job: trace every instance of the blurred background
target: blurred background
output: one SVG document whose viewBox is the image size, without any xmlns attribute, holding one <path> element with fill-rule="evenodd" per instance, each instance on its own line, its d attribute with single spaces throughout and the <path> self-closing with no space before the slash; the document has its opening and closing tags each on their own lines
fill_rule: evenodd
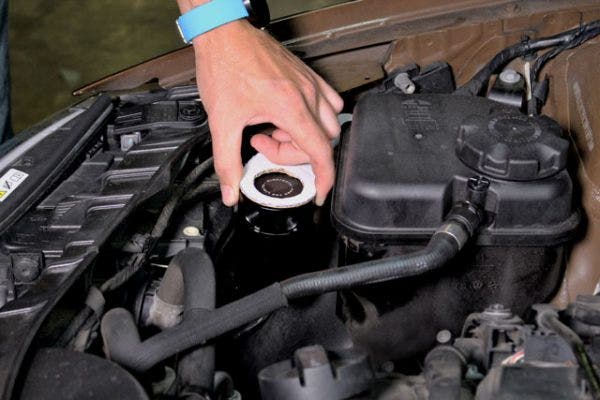
<svg viewBox="0 0 600 400">
<path fill-rule="evenodd" d="M 175 0 L 100 0 L 92 1 L 70 0 L 9 0 L 10 50 L 13 128 L 16 133 L 78 100 L 70 95 L 74 89 L 111 73 L 182 46 L 174 21 L 179 15 Z M 268 0 L 273 19 L 279 18 L 345 1 L 343 0 Z"/>
</svg>

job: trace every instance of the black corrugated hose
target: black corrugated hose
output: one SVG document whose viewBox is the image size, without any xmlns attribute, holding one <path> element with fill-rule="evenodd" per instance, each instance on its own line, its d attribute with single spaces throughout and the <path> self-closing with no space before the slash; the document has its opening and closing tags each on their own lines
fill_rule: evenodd
<svg viewBox="0 0 600 400">
<path fill-rule="evenodd" d="M 481 214 L 479 208 L 469 203 L 463 203 L 451 211 L 443 226 L 438 229 L 424 249 L 414 253 L 313 273 L 304 274 L 270 286 L 257 292 L 210 312 L 196 313 L 193 309 L 185 313 L 181 323 L 142 342 L 133 317 L 126 309 L 119 308 L 108 311 L 102 320 L 101 329 L 107 355 L 113 360 L 131 369 L 141 372 L 149 369 L 158 363 L 178 353 L 207 342 L 281 308 L 287 306 L 289 300 L 380 282 L 418 275 L 437 269 L 453 258 L 474 234 L 481 222 Z"/>
</svg>

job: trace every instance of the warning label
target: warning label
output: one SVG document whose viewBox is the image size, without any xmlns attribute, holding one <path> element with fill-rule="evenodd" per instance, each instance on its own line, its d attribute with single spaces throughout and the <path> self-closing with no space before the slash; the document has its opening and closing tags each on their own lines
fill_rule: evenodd
<svg viewBox="0 0 600 400">
<path fill-rule="evenodd" d="M 14 169 L 9 169 L 0 179 L 0 202 L 4 201 L 13 192 L 14 192 L 17 187 L 27 179 L 28 175 L 27 173 Z"/>
</svg>

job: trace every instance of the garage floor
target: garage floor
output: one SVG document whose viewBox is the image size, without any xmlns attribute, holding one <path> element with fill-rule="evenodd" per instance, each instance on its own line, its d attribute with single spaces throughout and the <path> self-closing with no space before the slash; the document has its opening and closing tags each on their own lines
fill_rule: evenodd
<svg viewBox="0 0 600 400">
<path fill-rule="evenodd" d="M 11 59 L 13 122 L 14 130 L 18 132 L 76 101 L 70 94 L 73 89 L 98 78 L 181 46 L 180 40 L 175 28 L 174 21 L 178 14 L 175 0 L 110 0 L 92 1 L 70 0 L 51 1 L 45 0 L 11 0 L 9 4 L 10 23 L 10 55 Z M 324 6 L 341 0 L 270 0 L 272 15 L 277 17 Z"/>
</svg>

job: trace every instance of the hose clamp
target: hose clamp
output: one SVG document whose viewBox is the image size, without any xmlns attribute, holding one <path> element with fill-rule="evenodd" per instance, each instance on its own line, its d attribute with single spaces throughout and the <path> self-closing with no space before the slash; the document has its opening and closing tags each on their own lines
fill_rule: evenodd
<svg viewBox="0 0 600 400">
<path fill-rule="evenodd" d="M 448 236 L 453 239 L 456 243 L 460 251 L 468 241 L 471 235 L 469 233 L 466 227 L 459 223 L 455 221 L 448 221 L 441 226 L 433 235 L 443 234 Z"/>
</svg>

